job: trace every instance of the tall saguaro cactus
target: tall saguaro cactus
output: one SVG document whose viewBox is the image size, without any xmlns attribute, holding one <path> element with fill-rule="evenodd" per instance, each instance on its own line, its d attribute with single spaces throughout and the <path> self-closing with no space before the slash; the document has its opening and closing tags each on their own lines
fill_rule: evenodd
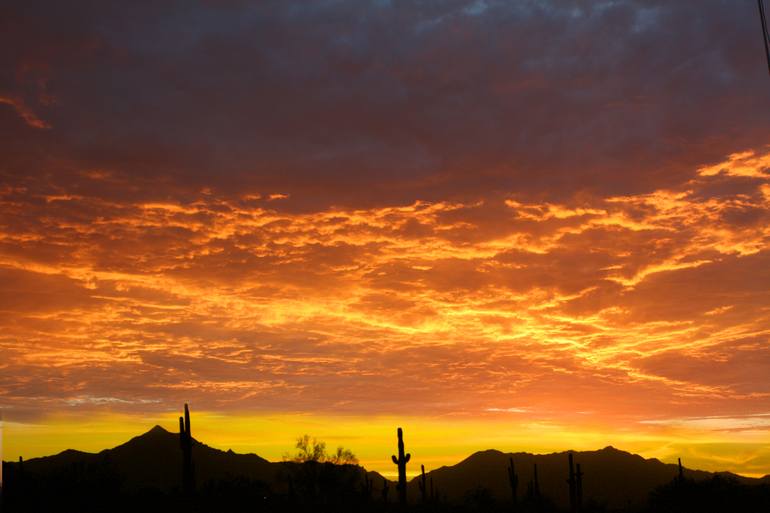
<svg viewBox="0 0 770 513">
<path fill-rule="evenodd" d="M 515 469 L 512 457 L 509 460 L 509 465 L 507 469 L 510 487 L 511 487 L 513 504 L 516 505 L 517 503 L 517 493 L 519 478 L 515 471 Z"/>
<path fill-rule="evenodd" d="M 399 501 L 402 506 L 406 506 L 407 502 L 406 468 L 406 464 L 410 461 L 411 455 L 404 452 L 403 431 L 401 427 L 398 427 L 397 431 L 398 445 L 398 458 L 394 454 L 392 457 L 392 462 L 398 466 L 398 483 L 397 487 L 399 495 Z"/>
<path fill-rule="evenodd" d="M 192 442 L 190 420 L 190 416 L 188 404 L 184 404 L 184 417 L 179 417 L 180 435 L 180 445 L 182 452 L 182 485 L 184 493 L 189 496 L 194 492 L 195 485 L 194 480 L 194 474 L 192 456 Z"/>
<path fill-rule="evenodd" d="M 684 483 L 684 473 L 681 458 L 678 458 L 678 482 L 682 483 L 683 481 Z"/>
</svg>

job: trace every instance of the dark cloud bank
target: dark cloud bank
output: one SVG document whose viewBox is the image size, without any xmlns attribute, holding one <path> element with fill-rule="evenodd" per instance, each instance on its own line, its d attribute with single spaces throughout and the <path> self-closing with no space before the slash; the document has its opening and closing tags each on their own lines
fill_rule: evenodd
<svg viewBox="0 0 770 513">
<path fill-rule="evenodd" d="M 770 91 L 754 2 L 744 1 L 451 1 L 442 2 L 378 1 L 45 2 L 23 0 L 0 6 L 0 145 L 3 177 L 41 188 L 58 186 L 107 197 L 194 197 L 204 187 L 220 192 L 278 192 L 292 195 L 285 208 L 312 209 L 334 204 L 363 205 L 517 194 L 554 199 L 585 193 L 604 195 L 635 193 L 678 184 L 689 178 L 699 164 L 717 161 L 733 151 L 758 148 L 768 142 Z"/>
</svg>

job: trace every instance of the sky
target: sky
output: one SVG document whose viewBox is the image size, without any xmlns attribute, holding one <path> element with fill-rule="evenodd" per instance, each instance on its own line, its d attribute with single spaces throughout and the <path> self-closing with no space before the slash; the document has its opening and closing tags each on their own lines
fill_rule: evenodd
<svg viewBox="0 0 770 513">
<path fill-rule="evenodd" d="M 160 424 L 173 431 L 184 402 L 192 407 L 194 436 L 210 445 L 281 459 L 303 432 L 352 449 L 368 468 L 392 475 L 396 426 L 404 426 L 407 450 L 429 470 L 484 449 L 538 452 L 615 447 L 691 467 L 770 475 L 770 86 L 756 3 L 748 0 L 616 0 L 427 1 L 367 0 L 134 2 L 10 0 L 0 5 L 0 394 L 6 461 L 55 453 L 70 447 L 97 452 Z"/>
</svg>

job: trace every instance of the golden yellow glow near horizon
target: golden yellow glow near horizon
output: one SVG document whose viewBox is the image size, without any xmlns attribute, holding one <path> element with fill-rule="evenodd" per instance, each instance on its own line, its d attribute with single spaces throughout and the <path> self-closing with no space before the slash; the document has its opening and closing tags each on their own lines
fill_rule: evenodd
<svg viewBox="0 0 770 513">
<path fill-rule="evenodd" d="M 738 437 L 710 433 L 676 424 L 644 435 L 631 427 L 607 431 L 598 426 L 570 427 L 553 422 L 506 418 L 464 419 L 369 417 L 335 417 L 300 414 L 279 414 L 265 415 L 192 412 L 193 438 L 217 449 L 256 454 L 271 461 L 280 461 L 294 453 L 294 443 L 299 435 L 308 434 L 326 443 L 328 451 L 340 446 L 351 449 L 364 467 L 390 478 L 398 474 L 389 457 L 395 450 L 395 432 L 397 425 L 404 429 L 407 452 L 413 454 L 408 474 L 417 475 L 421 464 L 429 470 L 458 463 L 476 451 L 495 449 L 504 452 L 523 452 L 542 454 L 567 450 L 592 451 L 611 445 L 618 449 L 672 464 L 681 457 L 688 468 L 710 471 L 726 471 L 757 478 L 770 473 L 770 469 L 754 462 L 770 459 L 770 444 L 762 432 L 748 433 Z M 6 461 L 52 455 L 69 448 L 93 453 L 116 446 L 144 433 L 156 424 L 175 434 L 178 430 L 177 417 L 171 415 L 139 416 L 100 414 L 88 419 L 79 418 L 53 417 L 40 424 L 5 423 Z M 727 425 L 736 419 L 721 419 Z"/>
</svg>

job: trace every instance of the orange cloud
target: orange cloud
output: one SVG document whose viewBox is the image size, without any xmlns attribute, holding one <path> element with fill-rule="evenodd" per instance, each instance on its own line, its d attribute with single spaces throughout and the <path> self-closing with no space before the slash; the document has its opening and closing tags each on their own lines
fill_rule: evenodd
<svg viewBox="0 0 770 513">
<path fill-rule="evenodd" d="M 466 9 L 454 2 L 320 2 L 298 9 L 290 2 L 228 3 L 200 2 L 181 10 L 129 3 L 91 4 L 76 9 L 61 2 L 13 2 L 3 9 L 0 62 L 0 406 L 11 423 L 49 427 L 55 414 L 139 418 L 167 413 L 187 401 L 200 413 L 362 418 L 382 413 L 444 422 L 481 418 L 469 431 L 515 422 L 525 430 L 504 432 L 520 441 L 547 432 L 553 449 L 623 433 L 657 437 L 646 453 L 667 457 L 690 438 L 704 443 L 687 457 L 726 458 L 702 448 L 712 441 L 724 449 L 737 436 L 752 464 L 730 455 L 732 462 L 753 473 L 766 458 L 746 431 L 728 422 L 696 422 L 691 419 L 752 419 L 768 411 L 769 195 L 767 137 L 770 119 L 760 106 L 768 90 L 762 54 L 735 50 L 756 47 L 754 18 L 726 2 L 705 2 L 694 12 L 685 2 L 619 2 L 543 2 L 543 8 L 525 9 L 516 2 L 488 2 L 485 9 Z M 699 30 L 681 30 L 684 19 Z"/>
<path fill-rule="evenodd" d="M 726 180 L 744 180 L 746 176 L 701 174 L 680 188 L 636 195 L 599 197 L 574 203 L 535 203 L 512 197 L 470 202 L 423 202 L 365 209 L 336 208 L 300 213 L 270 209 L 259 194 L 242 200 L 209 193 L 186 201 L 112 201 L 65 189 L 39 196 L 23 186 L 2 189 L 3 222 L 0 240 L 2 372 L 0 402 L 8 417 L 31 422 L 50 411 L 164 412 L 187 400 L 211 411 L 303 412 L 314 415 L 424 415 L 436 418 L 470 419 L 495 413 L 516 413 L 531 422 L 604 426 L 606 433 L 632 422 L 641 434 L 689 417 L 763 419 L 770 401 L 766 375 L 770 321 L 767 181 L 758 173 L 736 193 L 724 193 Z M 735 422 L 686 422 L 688 432 L 733 430 Z M 750 421 L 753 430 L 767 431 L 766 423 Z"/>
</svg>

